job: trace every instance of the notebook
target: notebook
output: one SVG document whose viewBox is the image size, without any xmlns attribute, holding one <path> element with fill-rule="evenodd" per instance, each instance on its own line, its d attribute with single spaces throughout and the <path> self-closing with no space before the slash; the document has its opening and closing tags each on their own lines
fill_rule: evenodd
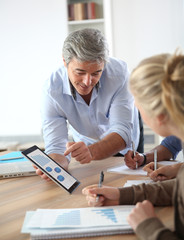
<svg viewBox="0 0 184 240">
<path fill-rule="evenodd" d="M 17 151 L 13 152 L 3 155 L 0 156 L 0 179 L 11 178 L 15 177 L 28 176 L 36 175 L 35 170 L 30 162 L 24 157 L 23 156 L 20 151 Z"/>
<path fill-rule="evenodd" d="M 21 232 L 25 234 L 25 233 L 30 234 L 32 240 L 36 240 L 38 239 L 42 240 L 53 239 L 74 238 L 87 237 L 109 235 L 124 234 L 133 233 L 133 230 L 126 220 L 127 217 L 134 206 L 125 205 L 123 206 L 97 207 L 78 208 L 68 209 L 38 209 L 35 211 L 28 211 L 26 214 Z"/>
</svg>

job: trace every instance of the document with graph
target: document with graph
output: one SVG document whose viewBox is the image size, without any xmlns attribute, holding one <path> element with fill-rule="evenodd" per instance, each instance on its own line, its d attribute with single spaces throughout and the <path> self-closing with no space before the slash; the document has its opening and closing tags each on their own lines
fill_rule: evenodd
<svg viewBox="0 0 184 240">
<path fill-rule="evenodd" d="M 128 206 L 119 206 L 83 208 L 65 209 L 40 209 L 31 212 L 27 212 L 23 226 L 22 233 L 30 233 L 32 239 L 43 239 L 72 238 L 93 236 L 121 234 L 132 233 L 133 231 L 131 227 L 126 220 L 127 217 L 134 206 Z"/>
</svg>

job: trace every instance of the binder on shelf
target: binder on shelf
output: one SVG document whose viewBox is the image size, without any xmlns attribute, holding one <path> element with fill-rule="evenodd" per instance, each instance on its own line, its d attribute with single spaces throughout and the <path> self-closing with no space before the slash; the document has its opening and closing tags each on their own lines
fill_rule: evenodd
<svg viewBox="0 0 184 240">
<path fill-rule="evenodd" d="M 94 207 L 66 209 L 39 209 L 35 211 L 27 211 L 21 233 L 28 233 L 31 235 L 31 239 L 34 240 L 41 239 L 39 240 L 55 239 L 87 237 L 96 236 L 110 235 L 123 234 L 133 233 L 133 230 L 126 220 L 127 217 L 134 206 L 125 205 L 127 206 Z"/>
</svg>

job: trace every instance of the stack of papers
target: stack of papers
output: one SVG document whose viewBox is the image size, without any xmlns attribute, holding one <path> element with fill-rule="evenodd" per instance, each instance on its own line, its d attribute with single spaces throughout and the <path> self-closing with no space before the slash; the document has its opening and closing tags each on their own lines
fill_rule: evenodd
<svg viewBox="0 0 184 240">
<path fill-rule="evenodd" d="M 31 211 L 27 212 L 22 229 L 22 233 L 28 233 L 31 235 L 31 239 L 50 239 L 80 237 L 107 235 L 121 234 L 130 233 L 134 233 L 131 227 L 126 220 L 127 217 L 133 208 L 135 206 L 110 206 L 112 207 L 85 208 L 63 209 L 39 209 L 35 211 Z"/>
</svg>

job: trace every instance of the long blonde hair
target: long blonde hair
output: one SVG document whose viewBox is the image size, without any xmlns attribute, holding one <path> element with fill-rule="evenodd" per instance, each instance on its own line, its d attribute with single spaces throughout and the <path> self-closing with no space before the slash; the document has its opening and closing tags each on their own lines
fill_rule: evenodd
<svg viewBox="0 0 184 240">
<path fill-rule="evenodd" d="M 153 56 L 142 61 L 133 71 L 130 77 L 130 87 L 131 91 L 137 100 L 144 110 L 148 113 L 150 117 L 157 116 L 161 114 L 167 115 L 181 130 L 184 134 L 184 55 L 176 52 L 176 53 L 172 55 L 168 54 L 162 54 Z"/>
</svg>

